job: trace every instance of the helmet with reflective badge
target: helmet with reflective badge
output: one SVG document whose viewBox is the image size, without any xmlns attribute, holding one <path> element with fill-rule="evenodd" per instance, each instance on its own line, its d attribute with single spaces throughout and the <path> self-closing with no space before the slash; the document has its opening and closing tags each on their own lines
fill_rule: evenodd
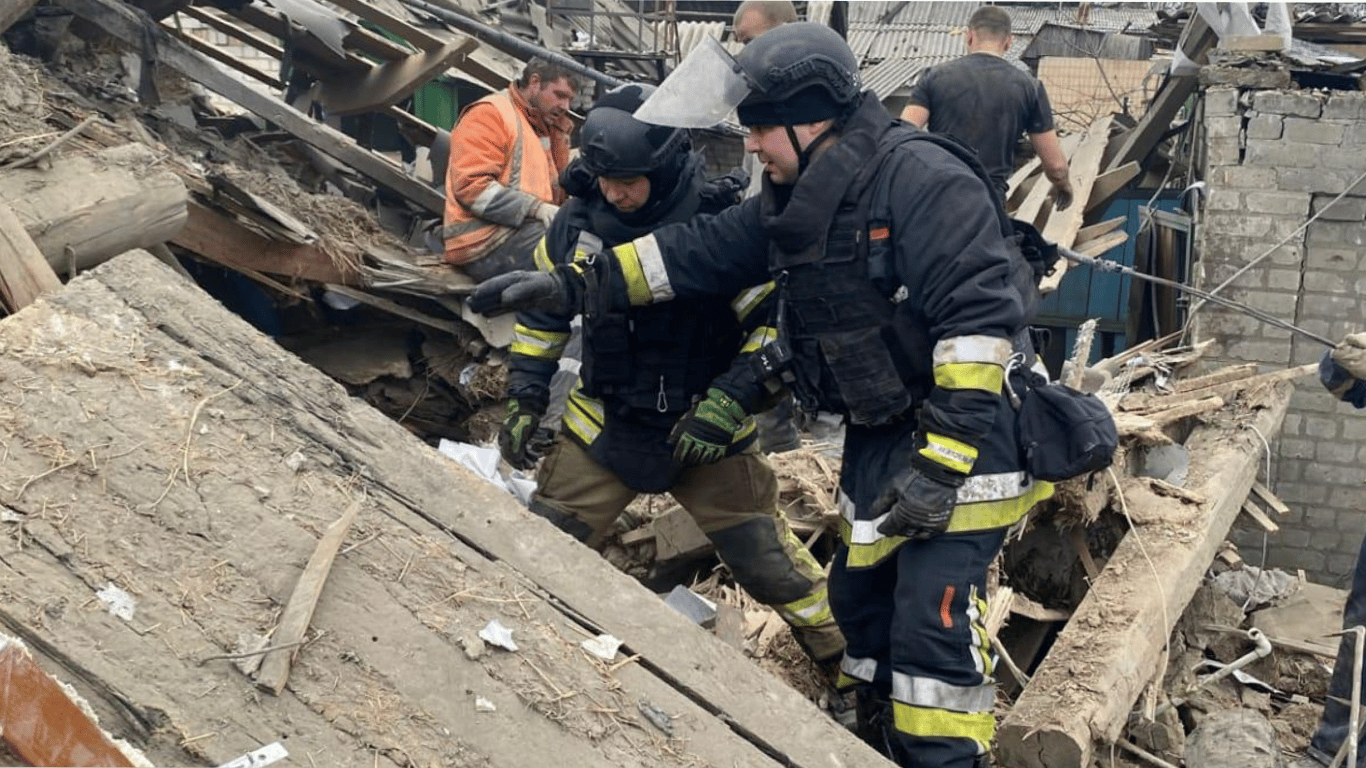
<svg viewBox="0 0 1366 768">
<path fill-rule="evenodd" d="M 750 82 L 751 91 L 737 107 L 739 121 L 745 125 L 774 125 L 789 126 L 841 118 L 853 111 L 862 88 L 857 60 L 845 40 L 830 27 L 814 22 L 797 22 L 779 26 L 766 32 L 745 47 L 735 59 Z"/>
<path fill-rule="evenodd" d="M 690 150 L 687 131 L 683 129 L 649 124 L 635 119 L 632 114 L 656 88 L 647 84 L 630 83 L 616 87 L 602 95 L 589 111 L 580 130 L 580 156 L 586 168 L 595 175 L 610 178 L 623 178 L 647 175 L 667 162 L 676 154 Z"/>
</svg>

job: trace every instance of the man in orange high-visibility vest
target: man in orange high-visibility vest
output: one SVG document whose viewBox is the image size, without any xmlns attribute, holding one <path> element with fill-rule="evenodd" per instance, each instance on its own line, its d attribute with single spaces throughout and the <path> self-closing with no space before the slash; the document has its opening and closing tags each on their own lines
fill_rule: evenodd
<svg viewBox="0 0 1366 768">
<path fill-rule="evenodd" d="M 464 109 L 451 134 L 442 235 L 445 259 L 479 281 L 508 271 L 533 268 L 532 253 L 563 199 L 558 176 L 569 161 L 570 108 L 581 84 L 576 74 L 564 67 L 538 58 L 529 61 L 520 77 L 504 90 L 482 98 Z"/>
</svg>

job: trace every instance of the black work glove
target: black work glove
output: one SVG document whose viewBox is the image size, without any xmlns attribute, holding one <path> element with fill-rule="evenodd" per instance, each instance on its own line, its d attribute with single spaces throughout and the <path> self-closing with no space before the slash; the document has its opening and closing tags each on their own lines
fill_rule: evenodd
<svg viewBox="0 0 1366 768">
<path fill-rule="evenodd" d="M 491 317 L 511 312 L 533 310 L 565 314 L 579 310 L 585 283 L 581 266 L 577 264 L 561 265 L 550 272 L 532 271 L 515 271 L 493 277 L 479 284 L 466 302 L 469 308 L 476 313 Z"/>
<path fill-rule="evenodd" d="M 684 416 L 680 418 L 671 434 L 669 441 L 674 447 L 673 457 L 676 464 L 682 467 L 693 467 L 717 462 L 724 458 L 737 433 L 743 427 L 747 414 L 735 400 L 718 388 L 708 388 L 706 397 L 694 404 Z"/>
<path fill-rule="evenodd" d="M 517 469 L 530 469 L 540 457 L 543 446 L 543 436 L 538 434 L 539 423 L 544 411 L 544 406 L 527 400 L 514 398 L 509 401 L 507 413 L 498 436 L 498 443 L 500 454 L 507 463 Z"/>
<path fill-rule="evenodd" d="M 965 476 L 913 460 L 910 466 L 894 477 L 891 483 L 874 502 L 872 512 L 876 517 L 888 512 L 886 519 L 878 526 L 878 532 L 884 535 L 901 536 L 917 539 L 927 538 L 947 531 L 956 502 L 957 490 L 964 483 Z"/>
</svg>

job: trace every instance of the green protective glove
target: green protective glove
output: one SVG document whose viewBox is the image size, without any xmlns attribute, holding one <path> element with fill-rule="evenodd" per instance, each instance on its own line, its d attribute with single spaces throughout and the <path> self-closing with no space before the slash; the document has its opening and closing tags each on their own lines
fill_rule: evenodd
<svg viewBox="0 0 1366 768">
<path fill-rule="evenodd" d="M 748 414 L 732 397 L 722 390 L 712 387 L 707 390 L 706 397 L 694 404 L 676 425 L 670 437 L 670 443 L 674 445 L 673 459 L 680 467 L 693 467 L 717 462 L 724 458 L 737 432 L 741 429 Z"/>
<path fill-rule="evenodd" d="M 535 438 L 544 409 L 526 401 L 515 398 L 509 401 L 507 414 L 499 433 L 498 440 L 500 454 L 508 464 L 517 469 L 530 469 L 540 456 L 539 443 Z"/>
</svg>

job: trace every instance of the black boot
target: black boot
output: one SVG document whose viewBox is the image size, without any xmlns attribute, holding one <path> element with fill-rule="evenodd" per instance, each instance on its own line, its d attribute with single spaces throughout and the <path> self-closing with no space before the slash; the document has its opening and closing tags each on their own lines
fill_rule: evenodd
<svg viewBox="0 0 1366 768">
<path fill-rule="evenodd" d="M 892 722 L 892 706 L 889 696 L 882 694 L 871 685 L 863 684 L 854 687 L 856 714 L 856 723 L 855 734 L 887 758 L 892 756 L 891 736 Z"/>
</svg>

